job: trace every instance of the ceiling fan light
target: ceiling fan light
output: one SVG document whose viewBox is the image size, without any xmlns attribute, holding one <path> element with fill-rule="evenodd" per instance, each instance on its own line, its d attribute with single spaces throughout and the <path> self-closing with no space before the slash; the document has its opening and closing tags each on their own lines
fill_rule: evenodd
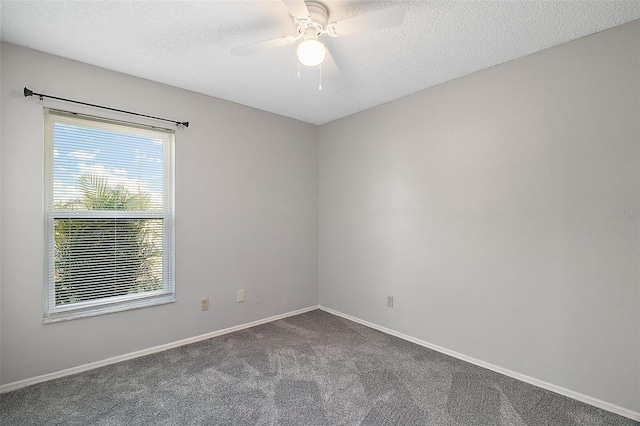
<svg viewBox="0 0 640 426">
<path fill-rule="evenodd" d="M 326 54 L 326 48 L 324 44 L 316 39 L 306 39 L 299 44 L 297 48 L 297 57 L 300 63 L 306 66 L 316 66 L 320 64 L 324 61 Z"/>
</svg>

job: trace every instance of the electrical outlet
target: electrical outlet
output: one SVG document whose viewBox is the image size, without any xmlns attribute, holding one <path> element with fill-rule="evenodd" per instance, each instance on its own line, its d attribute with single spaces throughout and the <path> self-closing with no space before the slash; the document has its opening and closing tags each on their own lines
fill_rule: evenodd
<svg viewBox="0 0 640 426">
<path fill-rule="evenodd" d="M 245 290 L 243 289 L 241 289 L 237 291 L 237 303 L 241 303 L 245 301 Z"/>
<path fill-rule="evenodd" d="M 387 307 L 388 307 L 392 308 L 393 306 L 393 296 L 387 296 Z"/>
<path fill-rule="evenodd" d="M 201 306 L 201 311 L 204 311 L 209 309 L 209 298 L 203 298 L 202 300 L 201 298 L 201 303 L 200 308 Z"/>
</svg>

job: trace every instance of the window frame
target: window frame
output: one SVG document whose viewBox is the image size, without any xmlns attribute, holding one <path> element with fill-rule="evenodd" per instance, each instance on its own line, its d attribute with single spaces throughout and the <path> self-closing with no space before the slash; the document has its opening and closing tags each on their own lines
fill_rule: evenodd
<svg viewBox="0 0 640 426">
<path fill-rule="evenodd" d="M 44 108 L 44 194 L 45 272 L 43 294 L 43 323 L 48 323 L 147 307 L 175 302 L 175 184 L 174 180 L 175 162 L 175 131 L 168 129 L 49 108 Z M 87 128 L 112 131 L 117 130 L 132 135 L 162 139 L 163 161 L 162 165 L 163 205 L 161 210 L 128 211 L 104 210 L 70 210 L 54 209 L 54 162 L 55 152 L 54 127 L 56 123 L 67 124 Z M 162 289 L 127 295 L 116 296 L 55 306 L 55 223 L 55 219 L 162 219 Z"/>
</svg>

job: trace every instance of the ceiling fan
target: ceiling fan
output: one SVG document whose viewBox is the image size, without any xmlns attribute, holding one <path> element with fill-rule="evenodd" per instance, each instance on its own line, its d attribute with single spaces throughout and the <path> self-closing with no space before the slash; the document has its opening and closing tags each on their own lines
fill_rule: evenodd
<svg viewBox="0 0 640 426">
<path fill-rule="evenodd" d="M 250 44 L 231 49 L 231 53 L 237 56 L 244 56 L 279 47 L 296 43 L 301 40 L 297 47 L 296 52 L 299 63 L 312 67 L 328 62 L 335 66 L 325 44 L 318 38 L 325 34 L 331 37 L 335 37 L 389 27 L 397 26 L 403 23 L 405 15 L 403 8 L 399 5 L 355 16 L 329 23 L 327 9 L 322 3 L 315 1 L 293 0 L 283 0 L 289 11 L 296 30 L 295 34 Z"/>
</svg>

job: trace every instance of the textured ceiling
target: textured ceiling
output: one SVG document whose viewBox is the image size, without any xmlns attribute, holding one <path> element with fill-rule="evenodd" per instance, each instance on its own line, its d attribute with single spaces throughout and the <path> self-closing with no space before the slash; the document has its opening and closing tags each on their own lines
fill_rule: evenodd
<svg viewBox="0 0 640 426">
<path fill-rule="evenodd" d="M 318 90 L 319 69 L 302 67 L 298 78 L 294 44 L 239 58 L 228 51 L 233 47 L 295 33 L 286 7 L 282 1 L 42 1 L 0 0 L 1 38 L 5 41 L 220 98 L 316 124 L 322 124 L 476 71 L 640 18 L 640 1 L 376 1 L 322 1 L 329 11 L 329 22 L 400 3 L 407 15 L 402 26 L 336 38 L 323 37 L 340 71 L 337 75 L 323 75 L 322 90 Z"/>
</svg>

